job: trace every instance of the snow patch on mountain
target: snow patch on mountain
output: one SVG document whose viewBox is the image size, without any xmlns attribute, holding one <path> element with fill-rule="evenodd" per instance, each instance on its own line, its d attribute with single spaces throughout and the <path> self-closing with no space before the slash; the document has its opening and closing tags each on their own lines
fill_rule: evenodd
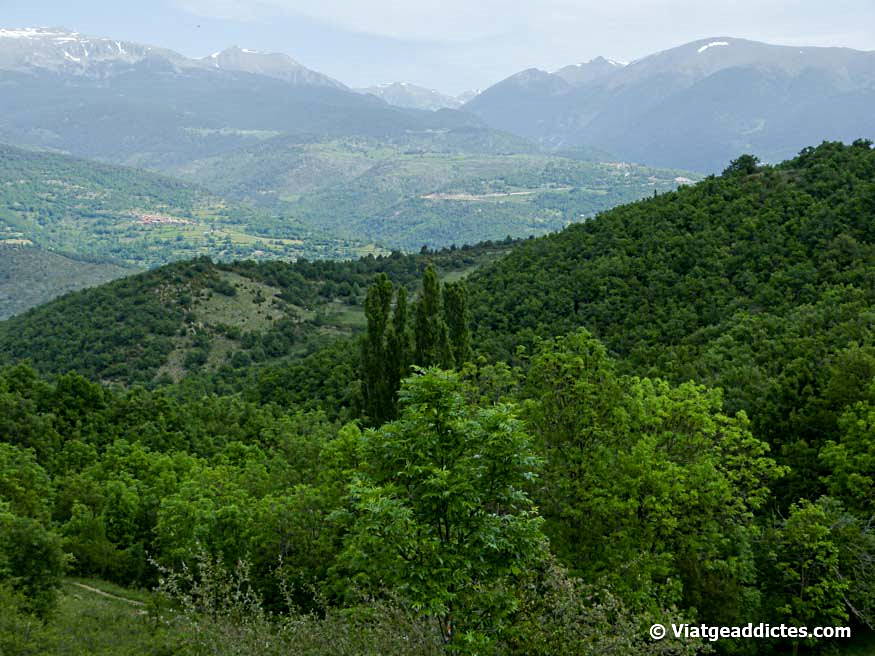
<svg viewBox="0 0 875 656">
<path fill-rule="evenodd" d="M 716 47 L 720 47 L 729 46 L 730 44 L 725 41 L 715 41 L 707 44 L 699 48 L 697 52 L 700 54 L 711 48 Z"/>
</svg>

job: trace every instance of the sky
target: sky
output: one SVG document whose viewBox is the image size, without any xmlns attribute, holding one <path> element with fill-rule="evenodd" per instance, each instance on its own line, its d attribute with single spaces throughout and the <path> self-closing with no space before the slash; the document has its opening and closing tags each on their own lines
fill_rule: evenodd
<svg viewBox="0 0 875 656">
<path fill-rule="evenodd" d="M 518 71 L 532 67 L 550 70 L 602 56 L 626 62 L 700 38 L 727 36 L 791 45 L 842 46 L 875 51 L 875 0 L 621 0 L 543 0 L 515 3 L 511 0 L 75 0 L 0 0 L 0 27 L 54 26 L 71 28 L 82 33 L 158 45 L 196 58 L 232 46 L 287 53 L 304 65 L 357 88 L 390 81 L 406 81 L 453 94 L 486 87 Z"/>
</svg>

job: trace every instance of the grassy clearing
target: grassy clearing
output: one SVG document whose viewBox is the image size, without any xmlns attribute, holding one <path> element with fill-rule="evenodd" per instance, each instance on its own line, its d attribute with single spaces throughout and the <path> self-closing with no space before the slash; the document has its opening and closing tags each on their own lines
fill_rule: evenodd
<svg viewBox="0 0 875 656">
<path fill-rule="evenodd" d="M 180 653 L 180 633 L 178 628 L 155 622 L 139 607 L 122 600 L 99 595 L 76 586 L 74 582 L 83 582 L 91 586 L 126 599 L 148 599 L 148 593 L 123 589 L 103 581 L 88 579 L 68 579 L 63 587 L 57 611 L 48 624 L 21 644 L 17 654 L 38 656 L 167 656 Z"/>
<path fill-rule="evenodd" d="M 232 297 L 211 291 L 197 299 L 194 306 L 194 313 L 197 318 L 214 326 L 221 324 L 238 328 L 245 331 L 264 332 L 286 314 L 285 303 L 278 298 L 281 290 L 231 272 L 221 272 L 220 276 L 237 291 Z"/>
<path fill-rule="evenodd" d="M 350 330 L 363 329 L 366 324 L 366 320 L 363 307 L 357 305 L 351 306 L 339 301 L 335 300 L 328 303 L 325 307 L 325 317 L 327 322 L 341 330 L 345 329 Z"/>
</svg>

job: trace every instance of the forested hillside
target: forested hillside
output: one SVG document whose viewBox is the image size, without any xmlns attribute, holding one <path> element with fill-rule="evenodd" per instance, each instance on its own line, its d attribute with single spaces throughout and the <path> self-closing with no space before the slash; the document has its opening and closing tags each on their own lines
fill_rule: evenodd
<svg viewBox="0 0 875 656">
<path fill-rule="evenodd" d="M 875 617 L 875 334 L 875 148 L 862 139 L 851 145 L 825 143 L 773 168 L 740 156 L 719 177 L 612 210 L 555 235 L 504 245 L 337 263 L 181 263 L 60 299 L 0 325 L 0 488 L 0 617 L 0 646 L 46 653 L 58 638 L 58 590 L 63 572 L 160 590 L 146 608 L 152 633 L 137 636 L 139 653 L 285 654 L 697 654 L 852 653 L 870 643 Z M 696 626 L 850 627 L 853 638 L 683 638 L 650 639 L 650 625 L 683 622 Z M 340 304 L 356 315 L 358 332 L 327 310 Z M 48 618 L 26 634 L 7 627 Z M 296 341 L 304 328 L 322 333 L 315 342 Z M 75 645 L 100 644 L 76 634 Z"/>
<path fill-rule="evenodd" d="M 448 275 L 461 274 L 502 256 L 511 244 L 484 244 L 474 247 L 417 255 L 394 254 L 346 262 L 323 261 L 214 263 L 207 258 L 173 264 L 65 296 L 0 324 L 0 360 L 7 362 L 26 359 L 43 372 L 62 373 L 74 370 L 92 379 L 127 384 L 177 381 L 190 373 L 215 371 L 223 367 L 241 368 L 310 350 L 312 341 L 322 342 L 353 334 L 364 327 L 363 301 L 367 287 L 379 272 L 414 289 L 427 262 L 433 261 Z"/>
<path fill-rule="evenodd" d="M 278 137 L 251 147 L 186 164 L 173 172 L 216 192 L 251 201 L 294 216 L 313 230 L 324 230 L 341 237 L 374 241 L 386 247 L 415 251 L 424 244 L 434 247 L 477 243 L 481 241 L 546 234 L 620 204 L 673 189 L 702 177 L 694 173 L 602 160 L 593 162 L 539 153 L 536 147 L 523 139 L 496 131 L 470 127 L 375 139 L 365 137 L 338 139 Z"/>
<path fill-rule="evenodd" d="M 0 243 L 0 320 L 51 300 L 60 294 L 99 284 L 134 273 L 132 269 L 101 261 L 89 261 L 28 246 L 4 244 Z"/>
<path fill-rule="evenodd" d="M 586 224 L 571 227 L 558 236 L 523 243 L 511 256 L 472 276 L 470 283 L 476 344 L 493 358 L 510 358 L 519 344 L 531 346 L 537 337 L 562 334 L 585 325 L 623 362 L 626 371 L 662 375 L 681 382 L 691 379 L 724 389 L 729 410 L 744 410 L 752 417 L 758 436 L 817 444 L 833 431 L 837 410 L 864 393 L 863 381 L 840 383 L 856 370 L 862 376 L 874 366 L 875 292 L 875 155 L 870 142 L 860 141 L 850 146 L 830 142 L 801 152 L 800 156 L 774 167 L 759 167 L 751 157 L 740 158 L 720 177 L 711 177 L 696 186 L 613 210 Z"/>
<path fill-rule="evenodd" d="M 30 244 L 92 258 L 112 258 L 128 266 L 146 267 L 204 254 L 225 259 L 237 257 L 342 257 L 356 254 L 356 242 L 326 239 L 322 231 L 309 229 L 289 217 L 229 201 L 200 187 L 149 172 L 92 162 L 52 153 L 31 151 L 0 145 L 0 241 Z"/>
</svg>

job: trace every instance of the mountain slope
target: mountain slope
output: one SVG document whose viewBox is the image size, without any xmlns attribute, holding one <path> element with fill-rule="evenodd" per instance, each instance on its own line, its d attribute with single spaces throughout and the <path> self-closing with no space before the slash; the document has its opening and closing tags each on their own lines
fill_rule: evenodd
<svg viewBox="0 0 875 656">
<path fill-rule="evenodd" d="M 372 97 L 353 92 L 325 76 L 309 71 L 284 56 L 264 55 L 232 49 L 203 60 L 192 60 L 167 50 L 106 39 L 96 39 L 65 31 L 6 30 L 0 36 L 0 139 L 12 143 L 58 149 L 82 156 L 144 167 L 159 168 L 226 151 L 283 133 L 342 135 L 390 135 L 412 130 L 449 128 L 479 123 L 474 117 L 456 112 L 421 112 L 393 107 Z"/>
<path fill-rule="evenodd" d="M 250 50 L 235 46 L 213 54 L 203 60 L 210 67 L 221 70 L 242 72 L 280 79 L 297 86 L 324 86 L 339 89 L 346 89 L 345 85 L 329 77 L 306 68 L 287 55 L 280 53 L 269 53 Z"/>
<path fill-rule="evenodd" d="M 622 69 L 626 64 L 604 58 L 605 57 L 598 57 L 587 62 L 564 67 L 554 72 L 555 75 L 563 79 L 570 84 L 575 85 L 587 84 L 599 80 L 603 80 L 612 76 Z"/>
<path fill-rule="evenodd" d="M 585 162 L 557 156 L 541 156 L 532 145 L 514 136 L 490 130 L 470 128 L 432 133 L 415 133 L 392 139 L 299 140 L 285 136 L 223 156 L 199 160 L 177 170 L 177 174 L 209 187 L 262 203 L 271 203 L 315 229 L 327 230 L 332 234 L 375 241 L 387 247 L 415 251 L 425 244 L 434 247 L 543 234 L 581 220 L 609 207 L 674 188 L 697 177 L 685 172 L 610 163 Z"/>
<path fill-rule="evenodd" d="M 57 296 L 72 291 L 101 284 L 133 273 L 131 269 L 107 263 L 83 261 L 37 248 L 22 246 L 11 246 L 0 240 L 0 320 L 4 319 L 51 300 Z"/>
<path fill-rule="evenodd" d="M 223 258 L 254 256 L 293 258 L 301 256 L 318 257 L 351 255 L 350 244 L 328 240 L 287 217 L 228 201 L 200 187 L 152 173 L 43 152 L 36 152 L 0 145 L 0 242 L 34 244 L 42 248 L 94 258 L 111 258 L 127 266 L 147 267 L 177 259 L 205 254 Z"/>
<path fill-rule="evenodd" d="M 596 60 L 582 67 L 567 67 L 553 74 L 527 70 L 493 86 L 465 105 L 465 109 L 483 118 L 488 124 L 561 148 L 585 145 L 606 150 L 628 161 L 713 172 L 740 152 L 752 152 L 771 162 L 787 158 L 807 144 L 825 139 L 850 141 L 856 138 L 875 136 L 875 118 L 866 108 L 875 98 L 875 53 L 847 49 L 777 46 L 728 37 L 712 37 L 661 52 L 621 67 Z"/>
<path fill-rule="evenodd" d="M 406 82 L 394 82 L 361 89 L 359 91 L 382 99 L 391 105 L 424 110 L 436 110 L 444 108 L 457 109 L 463 104 L 462 100 L 448 96 L 437 91 Z"/>
<path fill-rule="evenodd" d="M 534 336 L 560 335 L 585 325 L 635 372 L 696 381 L 724 389 L 729 410 L 747 410 L 759 435 L 795 435 L 800 439 L 821 440 L 834 411 L 809 400 L 825 392 L 845 358 L 871 358 L 875 368 L 875 150 L 868 141 L 850 146 L 828 142 L 776 167 L 757 167 L 744 158 L 722 176 L 659 197 L 620 207 L 552 236 L 523 243 L 506 258 L 472 275 L 469 282 L 477 334 L 474 341 L 496 358 L 511 357 L 519 344 L 531 346 Z M 860 348 L 870 355 L 853 355 Z"/>
<path fill-rule="evenodd" d="M 459 276 L 503 255 L 510 246 L 503 244 L 488 245 L 423 254 L 364 258 L 357 261 L 242 262 L 215 264 L 205 258 L 173 264 L 66 295 L 0 323 L 0 364 L 29 360 L 41 371 L 56 373 L 76 371 L 95 379 L 127 384 L 164 382 L 223 368 L 246 370 L 251 364 L 278 361 L 289 356 L 300 356 L 318 344 L 355 334 L 364 326 L 363 302 L 365 291 L 378 273 L 387 273 L 395 282 L 415 288 L 428 261 L 433 262 L 444 273 Z M 346 362 L 344 367 L 354 372 L 354 363 Z"/>
</svg>

